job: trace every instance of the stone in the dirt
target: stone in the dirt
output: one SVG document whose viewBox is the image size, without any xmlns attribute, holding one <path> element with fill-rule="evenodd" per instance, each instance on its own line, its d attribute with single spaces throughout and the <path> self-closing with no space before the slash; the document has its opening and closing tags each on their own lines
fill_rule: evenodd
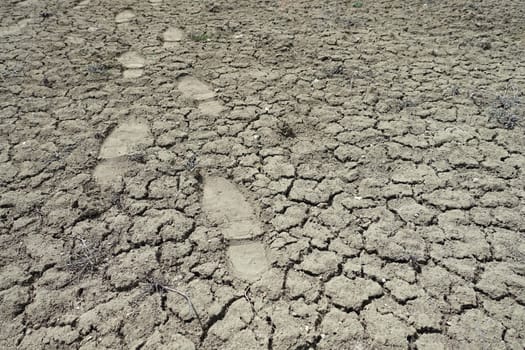
<svg viewBox="0 0 525 350">
<path fill-rule="evenodd" d="M 115 22 L 121 24 L 119 23 L 123 23 L 128 22 L 134 18 L 135 18 L 135 16 L 134 12 L 128 9 L 117 14 L 115 18 Z"/>
<path fill-rule="evenodd" d="M 269 267 L 269 266 L 264 245 L 259 242 L 254 242 L 243 244 L 230 246 L 228 249 L 228 256 L 231 262 L 234 275 L 242 279 L 253 281 L 259 278 Z"/>
<path fill-rule="evenodd" d="M 211 98 L 215 97 L 215 94 L 208 85 L 196 78 L 192 76 L 184 76 L 178 79 L 178 88 L 184 97 L 199 101 L 211 99 Z"/>
<path fill-rule="evenodd" d="M 354 310 L 360 309 L 365 302 L 371 298 L 381 296 L 383 293 L 382 287 L 377 283 L 373 281 L 358 277 L 353 280 L 343 276 L 338 276 L 330 280 L 326 285 L 325 294 L 330 297 L 335 304 L 347 308 Z"/>
<path fill-rule="evenodd" d="M 140 54 L 134 51 L 128 51 L 120 56 L 117 61 L 124 67 L 128 69 L 139 69 L 144 67 L 145 63 L 145 58 Z"/>
<path fill-rule="evenodd" d="M 115 158 L 120 156 L 129 155 L 142 148 L 143 148 L 153 145 L 153 139 L 148 126 L 144 121 L 130 121 L 120 125 L 107 137 L 102 146 L 99 153 L 99 157 L 103 159 Z"/>
<path fill-rule="evenodd" d="M 262 234 L 262 226 L 256 221 L 252 206 L 248 203 L 243 195 L 234 184 L 224 178 L 218 177 L 207 177 L 204 182 L 202 205 L 204 212 L 210 222 L 218 226 L 226 239 L 231 240 L 249 239 Z"/>
</svg>

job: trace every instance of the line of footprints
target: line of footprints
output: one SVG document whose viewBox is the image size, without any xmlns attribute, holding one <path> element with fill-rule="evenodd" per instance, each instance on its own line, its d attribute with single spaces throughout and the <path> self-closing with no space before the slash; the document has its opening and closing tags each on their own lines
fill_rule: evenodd
<svg viewBox="0 0 525 350">
<path fill-rule="evenodd" d="M 202 207 L 209 223 L 219 229 L 229 244 L 227 253 L 232 273 L 237 277 L 249 281 L 256 281 L 269 267 L 265 245 L 255 239 L 263 234 L 263 228 L 256 218 L 254 209 L 234 183 L 224 178 L 208 176 L 204 180 L 204 186 L 202 200 Z M 146 120 L 133 119 L 119 124 L 108 136 L 103 143 L 99 152 L 99 163 L 93 173 L 95 179 L 102 187 L 118 189 L 122 186 L 123 179 L 129 171 L 139 168 L 139 164 L 132 161 L 130 156 L 138 151 L 154 145 L 155 141 Z M 190 75 L 186 75 L 178 79 L 177 88 L 183 96 L 196 102 L 201 113 L 210 116 L 217 116 L 224 110 L 224 106 L 215 99 L 215 94 L 209 85 Z M 139 77 L 143 74 L 146 62 L 145 58 L 135 51 L 129 51 L 120 56 L 118 60 L 125 69 L 123 73 L 123 79 Z M 184 39 L 184 34 L 179 28 L 169 28 L 163 33 L 164 47 L 169 48 L 180 44 Z M 128 9 L 118 13 L 114 21 L 119 24 L 131 21 L 136 16 L 132 10 Z M 151 3 L 158 3 L 162 0 L 150 0 Z"/>
</svg>

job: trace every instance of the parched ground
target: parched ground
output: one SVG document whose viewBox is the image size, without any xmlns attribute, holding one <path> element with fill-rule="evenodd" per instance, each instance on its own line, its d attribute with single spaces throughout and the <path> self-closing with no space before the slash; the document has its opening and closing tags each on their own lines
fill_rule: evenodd
<svg viewBox="0 0 525 350">
<path fill-rule="evenodd" d="M 521 0 L 488 0 L 240 1 L 142 0 L 29 1 L 1 0 L 0 15 L 0 349 L 362 349 L 523 349 L 525 345 L 525 2 Z"/>
</svg>

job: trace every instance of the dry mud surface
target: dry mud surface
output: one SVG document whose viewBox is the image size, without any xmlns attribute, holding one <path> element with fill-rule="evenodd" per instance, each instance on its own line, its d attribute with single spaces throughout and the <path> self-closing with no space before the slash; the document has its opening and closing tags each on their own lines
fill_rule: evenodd
<svg viewBox="0 0 525 350">
<path fill-rule="evenodd" d="M 525 4 L 522 0 L 450 1 L 201 1 L 1 0 L 0 16 L 0 349 L 523 349 L 525 345 L 525 139 L 524 135 L 525 39 Z"/>
</svg>

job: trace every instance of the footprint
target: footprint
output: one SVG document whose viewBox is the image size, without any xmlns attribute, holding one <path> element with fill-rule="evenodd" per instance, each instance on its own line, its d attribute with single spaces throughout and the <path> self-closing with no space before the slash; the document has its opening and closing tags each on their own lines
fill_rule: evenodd
<svg viewBox="0 0 525 350">
<path fill-rule="evenodd" d="M 138 53 L 134 51 L 130 51 L 123 54 L 118 58 L 118 62 L 126 69 L 123 73 L 124 78 L 137 78 L 143 75 L 144 71 L 142 68 L 145 66 L 145 58 Z"/>
<path fill-rule="evenodd" d="M 129 9 L 127 9 L 117 14 L 115 18 L 115 22 L 119 24 L 128 22 L 135 18 L 135 15 L 133 11 Z"/>
<path fill-rule="evenodd" d="M 227 252 L 230 261 L 233 274 L 242 279 L 252 281 L 257 279 L 262 273 L 268 269 L 268 262 L 264 245 L 252 239 L 264 233 L 261 224 L 256 220 L 253 208 L 234 184 L 222 177 L 206 177 L 204 184 L 202 207 L 210 223 L 218 227 L 225 239 L 231 242 Z"/>
<path fill-rule="evenodd" d="M 192 76 L 186 75 L 178 79 L 178 89 L 180 90 L 184 97 L 199 101 L 211 99 L 215 97 L 215 94 L 207 84 Z"/>
<path fill-rule="evenodd" d="M 134 69 L 143 68 L 145 64 L 145 60 L 143 56 L 142 56 L 138 53 L 134 51 L 130 51 L 121 55 L 118 60 L 124 67 L 130 69 Z"/>
<path fill-rule="evenodd" d="M 225 110 L 225 107 L 218 101 L 214 100 L 215 96 L 215 92 L 213 92 L 209 85 L 192 76 L 187 75 L 178 79 L 178 88 L 184 97 L 197 101 L 199 104 L 198 108 L 201 113 L 208 116 L 219 116 L 221 112 Z"/>
<path fill-rule="evenodd" d="M 122 180 L 125 176 L 127 172 L 135 168 L 131 162 L 125 159 L 111 159 L 100 162 L 95 168 L 93 172 L 93 176 L 96 182 L 104 188 L 113 187 L 118 188 Z"/>
<path fill-rule="evenodd" d="M 233 273 L 238 277 L 250 281 L 256 281 L 268 268 L 268 262 L 265 251 L 265 248 L 263 244 L 259 242 L 252 242 L 250 243 L 231 245 L 228 249 L 228 256 L 232 265 Z"/>
<path fill-rule="evenodd" d="M 220 227 L 225 238 L 229 240 L 236 240 L 251 239 L 262 234 L 262 229 L 259 223 L 255 222 L 253 209 L 236 186 L 225 178 L 217 177 L 208 177 L 206 180 L 203 193 L 203 208 L 210 222 Z"/>
<path fill-rule="evenodd" d="M 184 38 L 184 34 L 182 30 L 179 29 L 174 27 L 169 27 L 163 34 L 163 40 L 169 42 L 173 42 L 180 41 Z"/>
<path fill-rule="evenodd" d="M 147 123 L 143 121 L 132 120 L 119 126 L 106 138 L 99 151 L 99 157 L 101 161 L 94 170 L 93 175 L 96 181 L 103 186 L 115 186 L 119 184 L 126 173 L 137 166 L 130 161 L 125 157 L 131 155 L 138 151 L 153 145 L 154 140 Z"/>
<path fill-rule="evenodd" d="M 107 137 L 102 146 L 99 153 L 100 158 L 105 159 L 114 158 L 132 154 L 140 149 L 151 146 L 153 143 L 153 137 L 150 132 L 148 125 L 142 121 L 133 120 L 123 124 L 118 127 Z"/>
<path fill-rule="evenodd" d="M 135 79 L 140 77 L 144 74 L 144 70 L 142 69 L 128 69 L 124 71 L 123 72 L 123 78 L 126 79 Z"/>
<path fill-rule="evenodd" d="M 184 38 L 184 34 L 182 30 L 179 29 L 174 27 L 170 27 L 162 34 L 162 38 L 164 43 L 163 46 L 165 48 L 171 48 L 178 47 L 179 42 Z"/>
</svg>

